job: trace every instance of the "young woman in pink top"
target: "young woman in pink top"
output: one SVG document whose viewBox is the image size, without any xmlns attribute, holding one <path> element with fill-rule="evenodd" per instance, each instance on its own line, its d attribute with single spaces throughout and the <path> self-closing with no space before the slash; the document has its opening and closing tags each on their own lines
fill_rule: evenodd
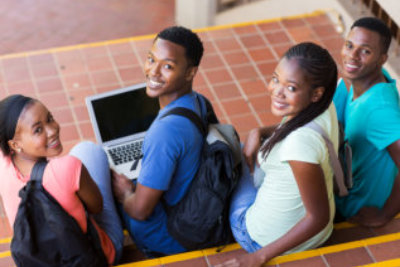
<svg viewBox="0 0 400 267">
<path fill-rule="evenodd" d="M 21 95 L 13 95 L 1 100 L 0 105 L 0 192 L 9 222 L 13 225 L 20 200 L 17 192 L 29 181 L 32 168 L 37 161 L 44 158 L 50 158 L 43 176 L 43 186 L 78 223 L 84 232 L 86 232 L 86 218 L 84 204 L 93 218 L 105 256 L 110 264 L 117 263 L 122 253 L 123 241 L 123 235 L 122 226 L 114 202 L 111 189 L 110 171 L 105 153 L 99 146 L 89 142 L 84 142 L 77 145 L 72 149 L 69 155 L 61 156 L 63 149 L 60 139 L 60 127 L 46 107 L 40 101 Z"/>
</svg>

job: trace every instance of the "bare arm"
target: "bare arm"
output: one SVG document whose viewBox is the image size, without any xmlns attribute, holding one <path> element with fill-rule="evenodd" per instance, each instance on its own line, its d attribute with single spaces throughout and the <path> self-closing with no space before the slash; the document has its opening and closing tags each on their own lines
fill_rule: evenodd
<svg viewBox="0 0 400 267">
<path fill-rule="evenodd" d="M 133 218 L 137 220 L 144 220 L 148 218 L 152 213 L 155 207 L 159 201 L 164 191 L 154 189 L 144 186 L 139 183 L 134 187 L 132 182 L 127 178 L 124 175 L 113 172 L 113 188 L 114 194 L 117 199 L 123 206 L 126 213 Z"/>
<path fill-rule="evenodd" d="M 385 203 L 384 207 L 381 209 L 374 207 L 364 207 L 353 217 L 349 219 L 349 221 L 360 224 L 364 226 L 371 227 L 379 227 L 384 225 L 394 218 L 400 211 L 400 173 L 398 173 L 395 179 L 392 189 L 391 194 Z M 400 140 L 398 140 L 390 145 L 389 145 L 387 149 L 392 159 L 396 165 L 399 170 L 400 168 Z"/>
<path fill-rule="evenodd" d="M 262 248 L 254 253 L 245 255 L 240 258 L 233 259 L 224 263 L 219 266 L 260 266 L 264 263 L 292 248 L 293 248 L 304 242 L 318 233 L 327 225 L 330 219 L 330 210 L 329 203 L 324 175 L 322 169 L 319 164 L 314 164 L 297 161 L 288 161 L 292 169 L 298 185 L 302 200 L 304 204 L 306 212 L 304 217 L 286 234 L 274 242 Z"/>
<path fill-rule="evenodd" d="M 77 194 L 80 199 L 85 205 L 89 213 L 95 214 L 101 212 L 103 207 L 103 200 L 100 191 L 88 172 L 85 166 L 82 163 L 81 172 L 80 183 L 80 187 L 77 193 Z"/>
<path fill-rule="evenodd" d="M 273 126 L 254 128 L 256 129 L 251 130 L 248 136 L 243 148 L 243 152 L 246 162 L 247 163 L 249 167 L 251 172 L 253 172 L 255 166 L 256 158 L 258 152 L 261 146 L 262 145 L 261 140 L 269 137 L 275 129 L 276 129 L 277 125 L 273 125 Z"/>
</svg>

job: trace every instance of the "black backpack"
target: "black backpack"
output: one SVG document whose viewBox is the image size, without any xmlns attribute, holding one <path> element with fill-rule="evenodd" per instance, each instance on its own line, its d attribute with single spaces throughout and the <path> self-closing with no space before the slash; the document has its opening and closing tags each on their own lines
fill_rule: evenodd
<svg viewBox="0 0 400 267">
<path fill-rule="evenodd" d="M 173 109 L 166 113 L 163 117 L 173 114 L 182 116 L 187 118 L 194 123 L 205 138 L 201 156 L 201 163 L 197 172 L 184 197 L 175 206 L 168 206 L 164 200 L 164 205 L 167 213 L 168 221 L 167 227 L 170 234 L 174 238 L 184 247 L 188 250 L 194 250 L 217 246 L 225 245 L 234 241 L 231 231 L 229 220 L 229 211 L 231 195 L 236 186 L 241 174 L 241 150 L 239 138 L 233 126 L 226 124 L 219 124 L 210 103 L 204 98 L 206 102 L 207 112 L 207 126 L 203 121 L 196 113 L 188 109 L 179 107 Z"/>
<path fill-rule="evenodd" d="M 15 221 L 14 226 L 14 234 L 11 243 L 11 254 L 17 266 L 39 267 L 54 266 L 108 266 L 107 260 L 103 252 L 97 232 L 87 213 L 87 234 L 83 233 L 80 227 L 74 218 L 67 213 L 60 205 L 42 186 L 42 176 L 47 163 L 46 161 L 39 161 L 35 165 L 32 171 L 31 178 L 25 187 L 20 190 L 19 195 L 21 199 Z"/>
</svg>

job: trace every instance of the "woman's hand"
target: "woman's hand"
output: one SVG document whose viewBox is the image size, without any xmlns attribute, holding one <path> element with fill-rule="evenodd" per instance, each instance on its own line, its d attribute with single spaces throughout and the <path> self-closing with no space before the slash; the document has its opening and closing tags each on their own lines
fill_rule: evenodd
<svg viewBox="0 0 400 267">
<path fill-rule="evenodd" d="M 256 157 L 261 145 L 261 133 L 259 128 L 254 128 L 256 129 L 251 130 L 244 145 L 243 150 L 243 154 L 248 165 L 251 173 L 253 173 L 256 162 Z"/>
<path fill-rule="evenodd" d="M 216 267 L 260 267 L 265 262 L 262 258 L 258 256 L 257 252 L 254 252 L 256 253 L 241 255 L 217 265 L 214 266 Z"/>
<path fill-rule="evenodd" d="M 113 192 L 115 197 L 119 203 L 123 204 L 126 198 L 133 194 L 134 192 L 134 185 L 131 180 L 128 179 L 125 175 L 121 174 L 118 173 L 113 170 L 111 170 L 112 178 L 112 182 Z"/>
<path fill-rule="evenodd" d="M 272 134 L 278 126 L 279 125 L 270 125 L 272 126 L 261 127 L 251 130 L 244 145 L 242 152 L 243 152 L 246 162 L 248 165 L 251 173 L 253 173 L 256 162 L 257 156 L 257 154 L 262 144 L 261 139 L 265 139 L 271 136 Z"/>
</svg>

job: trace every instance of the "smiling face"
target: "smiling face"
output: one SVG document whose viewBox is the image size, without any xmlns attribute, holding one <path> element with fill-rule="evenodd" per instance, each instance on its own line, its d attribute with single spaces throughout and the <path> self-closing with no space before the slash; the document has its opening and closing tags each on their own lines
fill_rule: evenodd
<svg viewBox="0 0 400 267">
<path fill-rule="evenodd" d="M 40 158 L 57 156 L 61 153 L 63 148 L 59 136 L 60 128 L 58 124 L 44 105 L 37 101 L 35 101 L 25 107 L 20 116 L 17 123 L 14 139 L 9 141 L 13 150 L 18 151 L 17 156 L 30 160 L 36 161 Z"/>
<path fill-rule="evenodd" d="M 311 103 L 319 101 L 324 91 L 324 87 L 319 87 L 313 90 L 311 89 L 311 85 L 304 72 L 299 65 L 297 59 L 293 58 L 289 59 L 285 57 L 279 63 L 274 72 L 271 80 L 268 85 L 268 90 L 271 96 L 271 110 L 274 115 L 283 117 L 287 116 L 288 121 L 289 120 L 296 116 L 303 110 L 308 107 Z"/>
<path fill-rule="evenodd" d="M 341 51 L 343 67 L 343 76 L 353 82 L 358 80 L 369 79 L 372 75 L 380 72 L 383 65 L 387 58 L 387 54 L 382 52 L 380 35 L 376 32 L 360 27 L 354 27 L 350 32 Z"/>
<path fill-rule="evenodd" d="M 144 67 L 147 84 L 146 93 L 151 97 L 158 97 L 160 102 L 160 106 L 164 107 L 184 94 L 190 92 L 192 84 L 192 81 L 197 70 L 197 67 L 192 66 L 186 58 L 184 47 L 169 41 L 159 38 L 157 38 L 148 54 Z"/>
</svg>

